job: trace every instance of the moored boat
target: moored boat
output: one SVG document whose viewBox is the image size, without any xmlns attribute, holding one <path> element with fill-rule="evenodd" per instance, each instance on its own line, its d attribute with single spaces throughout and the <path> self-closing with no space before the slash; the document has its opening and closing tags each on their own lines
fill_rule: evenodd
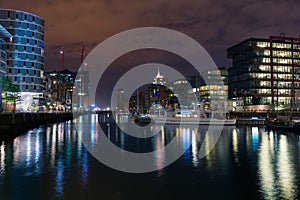
<svg viewBox="0 0 300 200">
<path fill-rule="evenodd" d="M 230 126 L 234 126 L 236 123 L 236 119 L 226 119 L 208 118 L 182 118 L 170 117 L 164 118 L 152 117 L 152 121 L 153 120 L 155 124 L 176 124 L 181 125 L 179 124 L 186 125 L 219 125 Z"/>
<path fill-rule="evenodd" d="M 265 121 L 265 125 L 267 129 L 278 130 L 288 131 L 298 133 L 300 132 L 300 124 L 299 122 L 287 121 L 271 120 L 269 119 Z"/>
</svg>

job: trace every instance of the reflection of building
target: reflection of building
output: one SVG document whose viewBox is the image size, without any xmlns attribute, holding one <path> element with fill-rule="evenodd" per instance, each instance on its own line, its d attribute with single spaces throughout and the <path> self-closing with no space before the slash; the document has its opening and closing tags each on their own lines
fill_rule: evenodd
<svg viewBox="0 0 300 200">
<path fill-rule="evenodd" d="M 290 104 L 300 104 L 300 38 L 293 38 L 287 37 L 283 36 L 271 36 L 267 39 L 255 38 L 251 38 L 243 41 L 233 46 L 228 49 L 228 56 L 232 61 L 232 67 L 229 71 L 229 98 L 238 98 L 243 99 L 245 105 L 271 105 L 278 109 L 280 108 L 289 107 Z"/>
<path fill-rule="evenodd" d="M 11 79 L 13 83 L 19 85 L 21 92 L 31 92 L 40 94 L 41 96 L 44 89 L 44 86 L 42 80 L 43 76 L 44 58 L 44 20 L 38 16 L 29 13 L 16 10 L 0 9 L 0 24 L 11 34 L 13 38 L 9 40 L 6 44 L 7 62 L 7 70 L 6 68 L 7 77 Z"/>
</svg>

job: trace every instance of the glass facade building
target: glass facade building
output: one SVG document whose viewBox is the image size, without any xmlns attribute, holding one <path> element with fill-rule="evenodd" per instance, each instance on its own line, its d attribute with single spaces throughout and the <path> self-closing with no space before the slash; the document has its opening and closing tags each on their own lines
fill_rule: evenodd
<svg viewBox="0 0 300 200">
<path fill-rule="evenodd" d="M 29 13 L 21 11 L 16 10 L 0 9 L 0 24 L 12 35 L 12 39 L 8 40 L 5 47 L 7 64 L 6 69 L 6 76 L 11 79 L 13 83 L 19 85 L 21 92 L 42 93 L 44 90 L 43 78 L 44 62 L 44 20 L 40 17 L 36 15 Z"/>
<path fill-rule="evenodd" d="M 76 75 L 76 73 L 68 70 L 61 70 L 63 71 L 59 71 L 45 72 L 45 76 L 50 78 L 49 79 L 50 83 L 46 84 L 48 90 L 50 94 L 47 96 L 49 97 L 48 102 L 50 102 L 55 106 L 53 107 L 63 106 L 67 106 L 71 109 L 71 101 L 73 94 L 73 89 L 75 81 Z"/>
<path fill-rule="evenodd" d="M 227 49 L 228 54 L 228 58 L 232 59 L 232 67 L 229 71 L 229 98 L 242 98 L 244 102 L 244 105 L 270 105 L 271 108 L 280 109 L 289 108 L 292 103 L 293 106 L 300 105 L 300 38 L 293 38 L 282 35 L 280 36 L 271 36 L 267 39 L 255 38 L 251 38 L 244 41 Z"/>
<path fill-rule="evenodd" d="M 12 39 L 12 35 L 2 26 L 0 24 L 0 77 L 5 77 L 6 73 L 6 56 L 7 58 L 6 49 L 6 43 Z"/>
</svg>

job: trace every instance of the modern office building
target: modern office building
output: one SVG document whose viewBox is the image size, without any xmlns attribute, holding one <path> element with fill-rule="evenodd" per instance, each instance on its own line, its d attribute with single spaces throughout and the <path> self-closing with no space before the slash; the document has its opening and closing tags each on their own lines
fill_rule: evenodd
<svg viewBox="0 0 300 200">
<path fill-rule="evenodd" d="M 192 105 L 192 102 L 189 101 L 192 99 L 194 99 L 195 92 L 193 89 L 195 86 L 196 79 L 200 76 L 197 75 L 196 76 L 185 78 L 187 79 L 181 79 L 173 81 L 167 84 L 167 85 L 171 92 L 169 94 L 169 103 L 172 108 L 176 108 L 179 106 L 187 106 Z"/>
<path fill-rule="evenodd" d="M 0 25 L 0 78 L 3 77 L 5 77 L 6 73 L 6 64 L 7 60 L 6 45 L 7 47 L 6 43 L 12 40 L 12 36 L 4 27 Z"/>
<path fill-rule="evenodd" d="M 122 113 L 123 111 L 124 113 L 128 112 L 128 105 L 126 105 L 128 102 L 124 94 L 124 90 L 120 88 L 118 88 L 115 95 L 116 95 L 116 106 L 115 108 L 116 112 Z"/>
<path fill-rule="evenodd" d="M 203 107 L 204 110 L 209 110 L 214 108 L 212 107 L 220 107 L 224 108 L 224 106 L 227 110 L 231 105 L 228 100 L 228 68 L 226 67 L 222 67 L 222 68 L 207 70 L 201 73 L 202 77 L 206 77 L 206 83 L 203 79 L 203 83 L 200 83 L 200 86 L 196 87 L 194 90 Z"/>
<path fill-rule="evenodd" d="M 211 70 L 207 70 L 203 72 L 202 71 L 202 76 L 206 77 L 208 83 L 204 83 L 200 85 L 199 95 L 200 97 L 199 99 L 202 101 L 210 101 L 213 95 L 213 99 L 219 101 L 226 101 L 228 97 L 228 68 L 224 67 L 222 68 Z"/>
<path fill-rule="evenodd" d="M 265 109 L 285 109 L 290 108 L 291 105 L 300 105 L 300 38 L 285 37 L 283 34 L 280 36 L 271 36 L 267 39 L 259 38 L 251 38 L 243 41 L 227 49 L 228 53 L 228 58 L 232 59 L 232 67 L 229 71 L 229 99 L 238 98 L 243 99 L 244 105 L 247 106 L 251 105 L 253 110 L 257 110 L 259 107 Z"/>
<path fill-rule="evenodd" d="M 6 76 L 11 79 L 13 83 L 19 85 L 21 93 L 25 93 L 32 94 L 36 96 L 42 96 L 44 89 L 43 81 L 44 59 L 44 20 L 40 17 L 36 15 L 18 10 L 0 9 L 0 25 L 6 29 L 13 37 L 7 41 L 5 49 L 6 53 L 7 61 L 6 72 Z"/>
<path fill-rule="evenodd" d="M 76 75 L 77 74 L 66 69 L 65 70 L 59 71 L 46 72 L 44 81 L 46 86 L 46 91 L 48 91 L 44 94 L 47 96 L 49 101 L 54 108 L 59 109 L 71 109 L 71 102 L 73 95 L 73 89 L 75 81 Z"/>
<path fill-rule="evenodd" d="M 91 103 L 89 98 L 90 92 L 89 94 L 90 89 L 89 85 L 90 81 L 89 79 L 90 75 L 89 76 L 89 71 L 84 71 L 82 70 L 77 73 L 74 86 L 72 101 L 73 110 L 85 110 L 89 109 L 90 103 Z"/>
</svg>

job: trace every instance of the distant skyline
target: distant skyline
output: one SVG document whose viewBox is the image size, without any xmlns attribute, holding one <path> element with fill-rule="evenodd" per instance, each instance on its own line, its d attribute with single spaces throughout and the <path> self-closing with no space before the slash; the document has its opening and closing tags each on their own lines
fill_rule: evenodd
<svg viewBox="0 0 300 200">
<path fill-rule="evenodd" d="M 65 68 L 76 72 L 80 65 L 80 52 L 81 44 L 84 43 L 91 49 L 96 45 L 107 38 L 122 31 L 138 27 L 153 26 L 163 27 L 173 29 L 186 34 L 198 41 L 210 54 L 219 67 L 230 66 L 230 60 L 226 58 L 226 49 L 231 46 L 245 39 L 252 37 L 260 37 L 265 38 L 271 35 L 280 35 L 283 31 L 287 36 L 298 37 L 300 33 L 299 2 L 292 0 L 281 1 L 277 0 L 273 1 L 266 0 L 260 1 L 240 0 L 242 1 L 201 0 L 179 1 L 173 2 L 165 0 L 155 0 L 151 1 L 131 0 L 122 1 L 108 0 L 88 0 L 84 1 L 74 0 L 68 0 L 64 1 L 52 0 L 39 1 L 29 0 L 25 1 L 21 0 L 1 0 L 0 7 L 2 8 L 23 10 L 41 16 L 45 21 L 45 71 L 61 70 L 61 56 L 53 52 L 58 51 L 63 44 L 66 51 L 77 50 L 79 52 L 65 53 Z"/>
</svg>

